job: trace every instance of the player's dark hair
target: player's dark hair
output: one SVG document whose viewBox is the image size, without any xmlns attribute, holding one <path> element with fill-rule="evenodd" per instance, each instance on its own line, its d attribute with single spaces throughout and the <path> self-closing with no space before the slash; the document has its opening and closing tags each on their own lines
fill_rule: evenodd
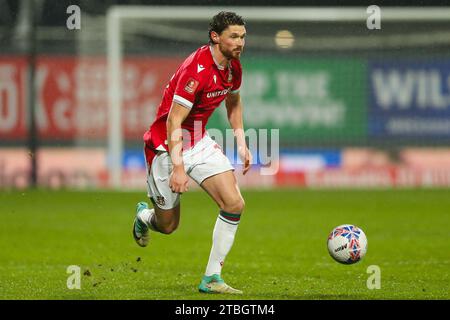
<svg viewBox="0 0 450 320">
<path fill-rule="evenodd" d="M 210 23 L 209 28 L 209 41 L 212 45 L 214 42 L 211 36 L 211 32 L 215 32 L 220 35 L 228 26 L 233 25 L 238 25 L 245 26 L 245 22 L 242 17 L 233 12 L 223 11 L 222 11 L 213 17 Z"/>
</svg>

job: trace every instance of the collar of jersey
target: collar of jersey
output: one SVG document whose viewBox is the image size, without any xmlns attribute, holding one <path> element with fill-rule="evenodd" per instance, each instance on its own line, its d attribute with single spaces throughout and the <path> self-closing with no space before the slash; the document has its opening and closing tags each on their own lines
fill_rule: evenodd
<svg viewBox="0 0 450 320">
<path fill-rule="evenodd" d="M 213 49 L 211 45 L 209 47 L 212 59 L 216 65 L 219 70 L 225 70 L 225 67 L 219 64 L 215 59 L 213 53 Z"/>
</svg>

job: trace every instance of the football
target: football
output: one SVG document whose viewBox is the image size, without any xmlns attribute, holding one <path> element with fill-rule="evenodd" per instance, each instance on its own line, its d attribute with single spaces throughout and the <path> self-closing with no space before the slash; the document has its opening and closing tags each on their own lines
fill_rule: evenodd
<svg viewBox="0 0 450 320">
<path fill-rule="evenodd" d="M 367 239 L 365 234 L 362 229 L 354 225 L 348 224 L 344 224 L 334 228 L 328 237 L 327 244 L 329 253 L 333 259 L 342 264 L 353 264 L 361 260 L 365 255 L 367 251 Z"/>
</svg>

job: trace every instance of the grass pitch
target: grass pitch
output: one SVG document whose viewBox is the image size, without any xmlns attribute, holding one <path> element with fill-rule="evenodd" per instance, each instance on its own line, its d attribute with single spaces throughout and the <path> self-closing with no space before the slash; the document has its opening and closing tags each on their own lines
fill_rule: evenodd
<svg viewBox="0 0 450 320">
<path fill-rule="evenodd" d="M 171 235 L 152 234 L 151 244 L 146 248 L 140 248 L 135 244 L 131 234 L 135 203 L 145 200 L 145 192 L 136 193 L 45 191 L 1 191 L 0 196 L 0 299 L 450 299 L 450 194 L 449 190 L 329 191 L 288 190 L 244 191 L 246 206 L 232 251 L 228 256 L 223 269 L 223 277 L 231 285 L 245 291 L 243 296 L 206 295 L 198 293 L 197 286 L 205 269 L 211 245 L 211 237 L 218 210 L 212 201 L 203 191 L 192 191 L 182 196 L 182 214 L 179 229 Z M 363 228 L 368 238 L 368 252 L 363 260 L 353 265 L 339 265 L 328 255 L 326 244 L 327 235 L 334 227 L 344 223 L 351 223 Z M 66 270 L 71 264 L 81 267 L 81 290 L 69 290 L 66 283 L 70 275 Z M 381 269 L 381 289 L 368 290 L 366 283 L 370 275 L 366 269 L 375 264 Z"/>
</svg>

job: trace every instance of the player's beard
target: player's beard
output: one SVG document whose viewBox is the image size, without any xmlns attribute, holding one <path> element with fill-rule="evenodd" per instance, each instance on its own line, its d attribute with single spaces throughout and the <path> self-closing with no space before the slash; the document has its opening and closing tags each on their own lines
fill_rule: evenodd
<svg viewBox="0 0 450 320">
<path fill-rule="evenodd" d="M 219 49 L 223 55 L 225 57 L 229 60 L 234 59 L 240 59 L 240 54 L 242 54 L 243 48 L 239 48 L 241 49 L 237 50 L 241 52 L 239 54 L 236 49 L 232 50 L 228 50 L 224 48 L 220 43 L 219 45 Z"/>
</svg>

